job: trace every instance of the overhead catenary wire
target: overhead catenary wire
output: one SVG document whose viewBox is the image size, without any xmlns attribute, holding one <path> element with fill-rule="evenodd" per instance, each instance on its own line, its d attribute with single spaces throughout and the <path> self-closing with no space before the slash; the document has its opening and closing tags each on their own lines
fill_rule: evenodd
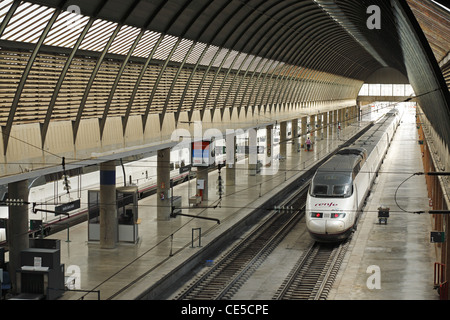
<svg viewBox="0 0 450 320">
<path fill-rule="evenodd" d="M 402 185 L 404 184 L 413 177 L 416 176 L 422 175 L 437 176 L 450 176 L 450 172 L 417 172 L 412 174 L 403 181 L 400 184 L 396 189 L 394 196 L 394 199 L 397 206 L 402 212 L 417 214 L 421 214 L 427 212 L 431 214 L 441 214 L 443 213 L 450 214 L 450 210 L 433 210 L 425 211 L 421 210 L 417 211 L 413 211 L 407 210 L 400 206 L 397 200 L 397 194 Z"/>
</svg>

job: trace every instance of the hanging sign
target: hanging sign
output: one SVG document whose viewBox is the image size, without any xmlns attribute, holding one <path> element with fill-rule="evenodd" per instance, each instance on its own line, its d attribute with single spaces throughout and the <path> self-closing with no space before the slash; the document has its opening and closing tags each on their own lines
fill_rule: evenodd
<svg viewBox="0 0 450 320">
<path fill-rule="evenodd" d="M 209 166 L 215 164 L 215 153 L 214 146 L 215 146 L 214 142 L 206 141 L 196 141 L 192 143 L 192 166 Z"/>
<path fill-rule="evenodd" d="M 64 214 L 70 211 L 81 208 L 80 207 L 80 199 L 64 204 L 60 205 L 55 207 L 55 215 L 62 214 Z"/>
</svg>

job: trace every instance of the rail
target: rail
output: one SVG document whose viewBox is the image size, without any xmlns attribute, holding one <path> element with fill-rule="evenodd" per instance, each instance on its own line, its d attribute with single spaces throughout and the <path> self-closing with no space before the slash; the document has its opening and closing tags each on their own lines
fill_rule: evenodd
<svg viewBox="0 0 450 320">
<path fill-rule="evenodd" d="M 302 217 L 302 211 L 295 211 L 290 210 L 280 213 L 279 210 L 273 210 L 271 217 L 263 224 L 252 232 L 250 234 L 231 249 L 212 267 L 206 272 L 194 281 L 189 287 L 185 289 L 175 298 L 179 300 L 192 299 L 230 299 L 241 285 L 242 285 Z M 287 205 L 298 200 L 298 198 L 305 197 L 307 190 L 307 184 L 283 203 Z"/>
<path fill-rule="evenodd" d="M 312 242 L 309 247 L 299 259 L 287 277 L 274 296 L 272 300 L 325 300 L 334 281 L 335 277 L 349 245 L 350 241 L 349 240 L 336 244 L 325 244 Z"/>
</svg>

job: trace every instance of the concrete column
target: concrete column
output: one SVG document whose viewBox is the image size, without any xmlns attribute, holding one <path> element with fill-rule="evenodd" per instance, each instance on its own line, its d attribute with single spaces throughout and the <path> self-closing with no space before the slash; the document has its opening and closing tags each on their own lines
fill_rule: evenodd
<svg viewBox="0 0 450 320">
<path fill-rule="evenodd" d="M 110 161 L 100 164 L 100 247 L 106 249 L 115 248 L 118 237 L 118 222 L 117 215 L 116 192 L 116 168 L 115 161 Z"/>
<path fill-rule="evenodd" d="M 343 113 L 344 115 L 344 109 L 339 109 L 338 112 L 338 122 L 340 125 L 340 126 L 342 130 L 345 126 L 344 122 L 344 118 Z"/>
<path fill-rule="evenodd" d="M 346 107 L 344 110 L 344 116 L 343 114 L 344 118 L 345 126 L 347 127 L 349 124 L 349 118 L 350 120 L 349 113 L 349 107 Z"/>
<path fill-rule="evenodd" d="M 298 119 L 293 119 L 291 123 L 292 142 L 292 148 L 293 152 L 296 151 L 300 151 L 298 135 L 299 135 L 298 126 Z"/>
<path fill-rule="evenodd" d="M 355 105 L 356 106 L 352 106 L 352 123 L 356 123 L 357 121 L 358 116 L 357 113 L 357 106 Z"/>
<path fill-rule="evenodd" d="M 236 135 L 233 130 L 233 133 L 227 134 L 226 137 L 226 168 L 225 173 L 226 176 L 225 181 L 225 185 L 228 186 L 233 186 L 235 185 L 236 177 L 236 153 L 235 155 L 236 147 Z"/>
<path fill-rule="evenodd" d="M 309 136 L 312 142 L 315 142 L 315 136 L 317 132 L 316 131 L 316 115 L 311 115 L 310 118 L 310 132 Z"/>
<path fill-rule="evenodd" d="M 287 123 L 285 120 L 284 122 L 280 122 L 280 155 L 284 158 L 288 157 L 287 156 Z"/>
<path fill-rule="evenodd" d="M 170 148 L 162 149 L 157 151 L 157 201 L 157 220 L 161 221 L 165 221 L 170 220 L 171 208 L 171 203 L 169 198 L 170 182 Z"/>
<path fill-rule="evenodd" d="M 322 139 L 323 135 L 323 129 L 322 120 L 323 114 L 319 114 L 318 116 L 317 114 L 317 124 L 318 126 L 317 139 Z"/>
<path fill-rule="evenodd" d="M 208 201 L 208 167 L 197 167 L 197 194 L 202 195 L 202 201 Z M 199 180 L 202 180 L 203 182 L 203 189 L 200 189 L 199 186 Z"/>
<path fill-rule="evenodd" d="M 256 175 L 257 163 L 258 154 L 257 153 L 257 129 L 252 128 L 248 130 L 248 148 L 249 152 L 248 157 L 248 169 L 249 175 L 253 176 Z"/>
<path fill-rule="evenodd" d="M 328 136 L 328 122 L 329 112 L 325 112 L 323 115 L 323 126 L 324 138 L 327 138 Z"/>
<path fill-rule="evenodd" d="M 354 122 L 354 106 L 352 106 L 348 108 L 348 119 L 349 125 L 353 124 Z"/>
<path fill-rule="evenodd" d="M 17 293 L 16 278 L 16 270 L 20 268 L 21 260 L 21 251 L 25 249 L 29 248 L 29 240 L 28 233 L 29 227 L 28 204 L 17 206 L 9 206 L 8 232 L 7 236 L 9 248 L 9 271 L 13 293 Z M 28 202 L 28 181 L 26 180 L 8 184 L 8 199 L 19 199 Z"/>
<path fill-rule="evenodd" d="M 301 147 L 304 148 L 305 146 L 306 137 L 307 133 L 307 118 L 306 116 L 301 118 Z"/>
<path fill-rule="evenodd" d="M 272 164 L 272 159 L 274 150 L 273 149 L 273 134 L 272 136 L 273 125 L 268 125 L 266 128 L 266 149 L 265 147 L 266 164 L 267 166 L 271 166 Z"/>
</svg>

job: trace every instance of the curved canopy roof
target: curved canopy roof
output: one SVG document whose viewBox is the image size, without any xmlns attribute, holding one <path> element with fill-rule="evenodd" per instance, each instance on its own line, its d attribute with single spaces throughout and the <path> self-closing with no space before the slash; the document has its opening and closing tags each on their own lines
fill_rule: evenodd
<svg viewBox="0 0 450 320">
<path fill-rule="evenodd" d="M 430 1 L 376 0 L 366 1 L 322 0 L 57 0 L 23 1 L 0 0 L 0 43 L 3 62 L 14 61 L 18 71 L 9 68 L 5 74 L 16 79 L 13 96 L 4 96 L 0 121 L 7 137 L 14 123 L 36 121 L 42 124 L 43 142 L 50 121 L 72 119 L 75 139 L 81 118 L 99 117 L 102 129 L 108 116 L 117 115 L 124 117 L 124 129 L 130 114 L 142 114 L 144 124 L 150 113 L 159 113 L 162 125 L 166 113 L 175 113 L 177 119 L 180 112 L 215 110 L 259 108 L 274 104 L 306 101 L 355 99 L 362 83 L 380 68 L 394 68 L 408 78 L 424 110 L 438 133 L 448 145 L 450 141 L 449 92 L 436 59 L 444 59 L 448 48 L 448 13 Z M 34 77 L 49 64 L 48 87 L 39 79 L 41 100 L 32 102 L 35 112 L 30 112 L 26 96 L 38 85 L 32 85 Z M 379 10 L 380 28 L 368 28 L 368 20 L 378 11 L 368 11 L 370 5 Z M 418 16 L 420 26 L 413 14 Z"/>
</svg>

